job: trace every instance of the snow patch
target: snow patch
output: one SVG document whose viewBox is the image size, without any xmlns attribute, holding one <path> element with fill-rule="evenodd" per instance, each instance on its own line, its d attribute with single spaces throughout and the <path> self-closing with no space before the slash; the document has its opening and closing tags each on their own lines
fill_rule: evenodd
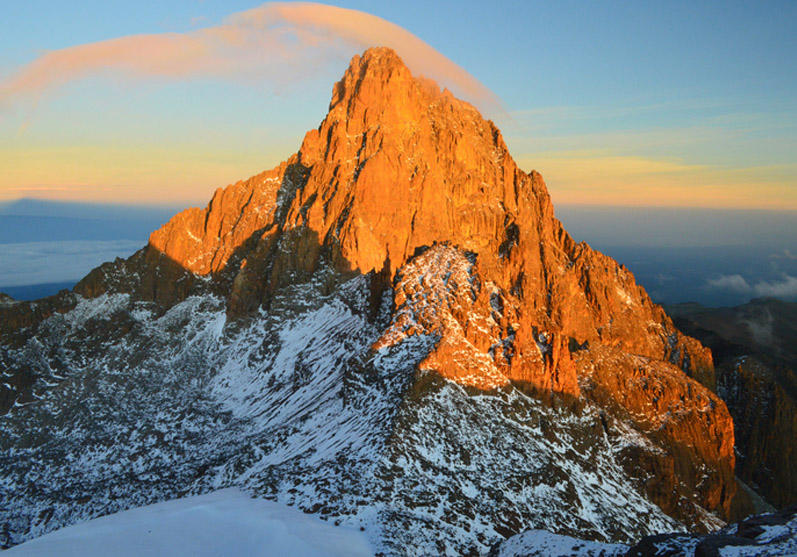
<svg viewBox="0 0 797 557">
<path fill-rule="evenodd" d="M 101 557 L 111 553 L 116 557 L 172 556 L 215 557 L 221 555 L 262 556 L 289 555 L 293 557 L 362 557 L 374 555 L 363 533 L 350 528 L 333 526 L 285 505 L 251 497 L 233 487 L 204 495 L 174 500 L 125 511 L 61 529 L 8 550 L 7 555 L 17 557 Z"/>
</svg>

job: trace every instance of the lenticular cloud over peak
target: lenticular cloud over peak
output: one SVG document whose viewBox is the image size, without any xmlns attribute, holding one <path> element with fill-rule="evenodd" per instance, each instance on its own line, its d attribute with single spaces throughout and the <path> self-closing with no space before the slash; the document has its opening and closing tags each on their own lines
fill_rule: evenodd
<svg viewBox="0 0 797 557">
<path fill-rule="evenodd" d="M 220 25 L 182 33 L 141 34 L 84 44 L 48 52 L 22 68 L 0 85 L 0 109 L 27 98 L 37 98 L 65 84 L 98 73 L 110 72 L 128 77 L 182 80 L 197 77 L 251 79 L 281 87 L 308 77 L 307 68 L 345 59 L 368 46 L 387 46 L 396 50 L 414 73 L 432 78 L 486 111 L 501 109 L 500 101 L 494 94 L 466 71 L 409 31 L 379 17 L 360 11 L 313 3 L 292 3 L 274 2 L 230 16 Z"/>
</svg>

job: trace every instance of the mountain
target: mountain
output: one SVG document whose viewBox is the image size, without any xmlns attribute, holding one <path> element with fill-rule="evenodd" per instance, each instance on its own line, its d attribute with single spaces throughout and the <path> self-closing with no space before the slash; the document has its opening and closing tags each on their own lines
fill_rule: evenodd
<svg viewBox="0 0 797 557">
<path fill-rule="evenodd" d="M 797 304 L 770 298 L 756 299 L 744 305 L 726 308 L 708 308 L 695 304 L 682 304 L 668 307 L 678 326 L 710 347 L 717 360 L 717 392 L 725 401 L 734 420 L 738 475 L 777 508 L 784 508 L 797 500 L 797 470 L 794 466 L 797 435 Z"/>
<path fill-rule="evenodd" d="M 179 212 L 133 256 L 101 265 L 69 291 L 37 302 L 0 302 L 0 363 L 2 367 L 0 463 L 2 533 L 8 546 L 68 524 L 135 506 L 232 486 L 302 509 L 340 525 L 361 527 L 381 554 L 481 554 L 499 540 L 533 527 L 602 542 L 622 542 L 668 530 L 710 531 L 751 508 L 735 477 L 734 430 L 726 405 L 713 391 L 716 379 L 710 350 L 680 332 L 623 265 L 572 239 L 557 220 L 542 176 L 517 168 L 495 124 L 430 81 L 414 77 L 392 50 L 377 47 L 355 57 L 333 91 L 327 117 L 306 135 L 299 151 L 278 167 L 216 191 L 207 207 Z"/>
</svg>

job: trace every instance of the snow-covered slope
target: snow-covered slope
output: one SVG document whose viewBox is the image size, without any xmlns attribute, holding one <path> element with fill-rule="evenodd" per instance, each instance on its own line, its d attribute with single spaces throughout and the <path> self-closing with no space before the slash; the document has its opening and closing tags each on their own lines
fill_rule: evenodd
<svg viewBox="0 0 797 557">
<path fill-rule="evenodd" d="M 210 557 L 230 555 L 271 557 L 281 555 L 296 557 L 367 557 L 374 554 L 362 532 L 350 528 L 336 527 L 280 504 L 252 498 L 237 489 L 226 489 L 204 495 L 174 500 L 118 513 L 64 528 L 10 549 L 7 555 L 17 557 L 96 557 L 108 555 L 111 549 L 115 557 L 175 556 Z"/>
<path fill-rule="evenodd" d="M 529 530 L 520 534 L 510 537 L 499 545 L 490 553 L 490 557 L 570 557 L 574 556 L 587 557 L 617 557 L 624 556 L 629 549 L 628 545 L 585 541 L 580 539 L 556 534 L 543 530 Z"/>
<path fill-rule="evenodd" d="M 223 301 L 210 295 L 191 297 L 160 315 L 154 306 L 119 294 L 81 301 L 73 311 L 48 317 L 34 337 L 5 355 L 35 369 L 37 402 L 17 407 L 0 419 L 0 512 L 6 544 L 19 543 L 63 526 L 132 507 L 233 486 L 260 497 L 295 506 L 336 524 L 362 529 L 376 550 L 389 554 L 443 554 L 482 553 L 501 538 L 532 527 L 605 541 L 625 540 L 683 528 L 644 497 L 640 482 L 625 471 L 618 456 L 631 445 L 644 452 L 660 450 L 631 426 L 588 403 L 555 406 L 530 397 L 510 385 L 484 391 L 464 386 L 418 366 L 440 339 L 438 332 L 396 335 L 411 316 L 389 312 L 392 292 L 388 291 L 375 318 L 369 312 L 369 276 L 346 279 L 323 268 L 308 282 L 286 287 L 274 297 L 271 307 L 246 320 L 228 321 Z M 454 270 L 466 277 L 475 272 L 465 254 L 449 246 L 436 246 L 403 269 L 402 275 L 427 286 L 410 302 L 418 314 L 443 310 L 422 305 L 444 302 Z M 375 349 L 382 333 L 393 340 Z M 607 436 L 606 419 L 615 433 Z"/>
<path fill-rule="evenodd" d="M 730 525 L 711 534 L 701 535 L 682 533 L 666 533 L 645 537 L 633 546 L 592 542 L 539 530 L 530 530 L 511 537 L 492 547 L 488 557 L 563 557 L 568 556 L 601 557 L 696 556 L 751 557 L 783 557 L 797 555 L 797 506 L 778 512 L 748 517 L 739 523 Z"/>
</svg>

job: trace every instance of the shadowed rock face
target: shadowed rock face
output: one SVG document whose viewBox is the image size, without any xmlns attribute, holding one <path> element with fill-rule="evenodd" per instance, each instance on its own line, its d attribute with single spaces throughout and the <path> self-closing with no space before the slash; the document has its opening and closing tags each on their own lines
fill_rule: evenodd
<svg viewBox="0 0 797 557">
<path fill-rule="evenodd" d="M 404 366 L 415 374 L 408 392 L 421 391 L 429 371 L 477 394 L 510 392 L 506 413 L 510 416 L 534 398 L 544 400 L 561 415 L 599 417 L 596 428 L 578 442 L 620 466 L 638 494 L 693 529 L 708 529 L 730 514 L 736 488 L 734 479 L 733 426 L 724 403 L 707 388 L 715 383 L 711 353 L 697 341 L 681 334 L 661 308 L 653 303 L 628 270 L 583 243 L 575 243 L 557 220 L 542 176 L 520 170 L 510 156 L 499 131 L 473 108 L 430 82 L 413 77 L 393 51 L 375 47 L 356 57 L 334 88 L 329 113 L 317 129 L 308 132 L 299 151 L 279 167 L 217 191 L 206 208 L 184 210 L 151 235 L 148 245 L 129 259 L 102 265 L 77 285 L 74 292 L 86 298 L 123 293 L 157 315 L 201 295 L 224 299 L 229 335 L 279 311 L 294 316 L 309 304 L 299 296 L 292 306 L 286 293 L 312 282 L 318 296 L 332 296 L 347 279 L 364 276 L 368 285 L 368 350 L 349 357 L 365 360 L 410 350 Z M 567 528 L 606 538 L 628 536 L 630 526 L 593 527 L 582 517 Z M 521 530 L 536 511 L 529 508 L 490 530 L 505 535 Z M 430 419 L 428 413 L 411 405 L 403 429 L 426 444 L 418 424 Z M 31 315 L 32 304 L 3 302 L 0 312 Z M 45 387 L 6 396 L 8 401 L 29 402 L 46 392 Z M 508 432 L 522 440 L 531 430 L 507 418 Z M 40 319 L 27 319 L 22 337 L 34 339 Z M 313 382 L 313 368 L 295 365 L 300 382 Z M 542 418 L 534 425 L 546 439 L 558 433 Z M 401 448 L 395 462 L 405 462 L 404 443 L 393 429 L 390 442 Z M 5 358 L 15 370 L 23 367 L 11 350 Z M 440 397 L 426 394 L 424 405 L 440 404 Z M 566 485 L 567 473 L 559 470 L 555 486 Z M 577 489 L 570 487 L 566 497 L 576 506 Z M 137 313 L 130 313 L 131 329 L 138 333 Z M 513 479 L 513 489 L 524 492 L 524 481 Z M 407 470 L 390 481 L 407 481 Z M 484 442 L 485 454 L 499 442 Z M 392 515 L 400 532 L 401 512 Z M 483 403 L 476 397 L 460 407 Z M 281 336 L 269 328 L 275 344 Z"/>
<path fill-rule="evenodd" d="M 734 420 L 737 455 L 737 475 L 750 484 L 776 507 L 783 508 L 797 501 L 797 470 L 794 466 L 797 434 L 797 304 L 773 299 L 756 299 L 746 304 L 730 308 L 708 308 L 693 304 L 681 304 L 669 308 L 680 326 L 710 346 L 717 360 L 717 392 L 727 404 Z"/>
</svg>

